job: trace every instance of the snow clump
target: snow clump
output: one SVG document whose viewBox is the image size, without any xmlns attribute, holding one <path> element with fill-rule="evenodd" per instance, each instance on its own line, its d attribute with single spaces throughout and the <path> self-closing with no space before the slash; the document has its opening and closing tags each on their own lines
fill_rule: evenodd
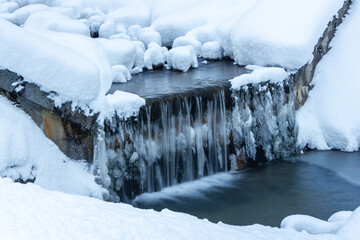
<svg viewBox="0 0 360 240">
<path fill-rule="evenodd" d="M 195 51 L 193 47 L 191 46 L 180 46 L 182 47 L 177 47 L 170 50 L 167 55 L 167 60 L 168 68 L 169 68 L 185 72 L 189 70 L 192 66 L 192 68 L 196 68 L 198 67 L 198 63 Z"/>
</svg>

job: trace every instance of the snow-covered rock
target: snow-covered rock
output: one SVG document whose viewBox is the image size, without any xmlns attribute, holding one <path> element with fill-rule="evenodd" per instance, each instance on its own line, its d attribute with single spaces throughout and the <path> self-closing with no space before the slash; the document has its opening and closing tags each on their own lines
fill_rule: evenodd
<svg viewBox="0 0 360 240">
<path fill-rule="evenodd" d="M 118 83 L 124 83 L 130 80 L 131 80 L 131 74 L 129 70 L 129 69 L 122 65 L 116 65 L 112 67 L 114 78 L 113 82 Z"/>
<path fill-rule="evenodd" d="M 144 28 L 140 30 L 138 35 L 137 38 L 137 39 L 143 43 L 146 48 L 147 48 L 149 44 L 153 42 L 154 43 L 158 44 L 160 46 L 162 45 L 161 38 L 160 34 L 156 31 L 150 28 Z"/>
<path fill-rule="evenodd" d="M 88 103 L 96 99 L 99 94 L 100 84 L 100 73 L 98 67 L 91 61 L 77 52 L 69 48 L 27 31 L 12 24 L 4 20 L 0 19 L 0 29 L 6 29 L 6 33 L 0 39 L 0 65 L 23 76 L 26 81 L 35 83 L 40 86 L 46 91 L 54 91 L 68 99 L 80 101 Z"/>
<path fill-rule="evenodd" d="M 145 52 L 144 57 L 144 64 L 145 68 L 150 69 L 156 68 L 164 66 L 165 60 L 166 60 L 167 48 L 163 47 L 160 47 L 158 44 L 154 43 L 150 43 L 148 48 Z"/>
<path fill-rule="evenodd" d="M 201 56 L 206 59 L 215 60 L 219 60 L 222 58 L 223 52 L 221 45 L 216 41 L 212 41 L 214 42 L 207 42 L 202 45 L 201 50 Z"/>
<path fill-rule="evenodd" d="M 170 68 L 181 71 L 185 72 L 191 68 L 196 68 L 198 67 L 198 63 L 195 51 L 193 47 L 191 46 L 180 46 L 182 47 L 177 47 L 170 50 L 167 55 L 166 59 L 167 59 L 168 68 Z"/>
<path fill-rule="evenodd" d="M 109 59 L 112 66 L 117 65 L 123 65 L 130 69 L 133 67 L 136 59 L 137 53 L 137 46 L 134 42 L 122 39 L 110 39 L 112 40 L 104 39 L 98 39 L 99 42 L 103 45 L 105 49 Z"/>
<path fill-rule="evenodd" d="M 288 74 L 284 69 L 275 67 L 265 67 L 265 68 L 257 66 L 247 66 L 248 69 L 253 70 L 252 72 L 248 74 L 244 74 L 234 78 L 234 79 L 230 80 L 232 87 L 232 89 L 236 89 L 238 90 L 243 86 L 252 83 L 268 82 L 267 81 L 274 83 L 284 81 L 288 76 Z"/>
<path fill-rule="evenodd" d="M 90 36 L 90 31 L 89 27 L 85 24 L 79 21 L 71 19 L 68 17 L 59 13 L 52 11 L 43 11 L 32 14 L 24 24 L 24 28 L 32 30 L 44 30 L 64 32 L 80 34 L 87 36 Z"/>
<path fill-rule="evenodd" d="M 181 46 L 192 46 L 194 49 L 198 57 L 201 53 L 201 42 L 193 38 L 185 36 L 181 36 L 181 37 L 176 38 L 173 43 L 172 48 L 178 47 Z"/>
</svg>

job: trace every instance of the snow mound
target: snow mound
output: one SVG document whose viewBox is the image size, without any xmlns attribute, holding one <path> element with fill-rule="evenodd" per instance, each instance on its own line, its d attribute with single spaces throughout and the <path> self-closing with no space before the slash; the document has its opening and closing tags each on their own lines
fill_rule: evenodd
<svg viewBox="0 0 360 240">
<path fill-rule="evenodd" d="M 109 59 L 112 66 L 117 65 L 123 65 L 130 69 L 133 67 L 137 56 L 137 46 L 134 42 L 122 39 L 110 39 L 112 40 L 104 39 L 98 39 L 98 40 L 104 47 Z"/>
<path fill-rule="evenodd" d="M 360 6 L 358 2 L 354 2 L 349 14 L 339 28 L 331 44 L 332 49 L 325 55 L 317 67 L 313 81 L 314 87 L 311 91 L 305 105 L 297 112 L 297 120 L 299 128 L 298 143 L 302 148 L 307 145 L 311 148 L 320 150 L 337 149 L 344 151 L 355 151 L 359 150 L 360 144 L 360 111 L 357 111 L 354 104 L 360 102 L 360 96 L 358 92 L 360 85 L 358 78 L 360 74 L 360 69 L 357 64 L 360 60 L 360 47 L 358 43 L 360 40 L 360 29 L 357 27 L 360 23 Z"/>
<path fill-rule="evenodd" d="M 0 19 L 0 29 L 6 29 L 6 33 L 0 39 L 0 65 L 23 76 L 26 81 L 35 83 L 42 87 L 46 92 L 54 91 L 64 96 L 69 99 L 76 100 L 88 103 L 96 99 L 99 94 L 100 83 L 99 81 L 100 75 L 99 70 L 95 64 L 85 57 L 69 48 L 34 34 L 16 26 L 4 20 Z"/>
<path fill-rule="evenodd" d="M 154 43 L 150 43 L 148 48 L 145 52 L 144 57 L 144 64 L 145 68 L 150 69 L 156 68 L 164 66 L 165 61 L 166 59 L 166 55 L 168 51 L 167 48 L 163 47 L 160 47 L 158 44 Z"/>
<path fill-rule="evenodd" d="M 129 70 L 129 69 L 122 65 L 116 65 L 112 67 L 112 71 L 113 71 L 114 78 L 113 82 L 118 83 L 124 83 L 130 80 L 131 80 L 131 74 Z"/>
<path fill-rule="evenodd" d="M 24 28 L 32 30 L 46 30 L 64 32 L 81 34 L 86 36 L 90 36 L 90 30 L 87 25 L 79 21 L 73 20 L 66 16 L 56 12 L 52 11 L 42 11 L 31 15 L 24 24 Z"/>
<path fill-rule="evenodd" d="M 177 47 L 170 50 L 167 55 L 167 60 L 168 68 L 170 68 L 181 71 L 185 72 L 189 70 L 191 67 L 196 68 L 198 67 L 198 63 L 195 51 L 193 47 L 191 46 L 180 46 L 182 47 Z"/>
<path fill-rule="evenodd" d="M 215 60 L 219 60 L 222 58 L 223 52 L 221 45 L 217 42 L 215 41 L 211 41 L 213 42 L 207 42 L 202 45 L 201 50 L 201 56 L 206 59 Z"/>
<path fill-rule="evenodd" d="M 269 81 L 273 83 L 284 81 L 288 76 L 288 74 L 283 68 L 271 67 L 264 67 L 266 68 L 255 66 L 247 66 L 247 68 L 249 68 L 254 71 L 248 74 L 244 74 L 234 78 L 234 79 L 230 80 L 232 87 L 232 89 L 236 89 L 238 90 L 243 86 L 248 84 L 255 83 L 265 82 Z"/>
<path fill-rule="evenodd" d="M 116 110 L 119 116 L 126 119 L 137 114 L 141 106 L 145 105 L 145 99 L 142 98 L 137 95 L 130 93 L 117 90 L 112 94 L 105 95 L 110 107 L 108 108 Z"/>
<path fill-rule="evenodd" d="M 172 48 L 183 46 L 191 46 L 193 47 L 195 51 L 197 56 L 200 56 L 201 52 L 201 42 L 193 38 L 185 36 L 181 36 L 181 37 L 176 38 L 173 43 Z"/>
<path fill-rule="evenodd" d="M 19 109 L 14 106 L 5 97 L 0 97 L 0 160 L 0 177 L 7 177 L 12 179 L 25 181 L 32 180 L 37 184 L 47 189 L 82 195 L 93 196 L 98 198 L 102 198 L 102 194 L 105 190 L 102 189 L 95 183 L 91 168 L 85 162 L 75 161 L 67 158 L 58 148 L 55 144 L 48 139 L 37 125 L 32 120 L 29 116 Z"/>
<path fill-rule="evenodd" d="M 150 28 L 144 28 L 142 29 L 141 29 L 138 35 L 137 39 L 143 43 L 145 47 L 149 47 L 147 46 L 151 43 L 155 43 L 159 45 L 160 46 L 162 45 L 161 38 L 160 34 L 156 31 Z"/>
<path fill-rule="evenodd" d="M 334 221 L 330 222 L 318 219 L 310 216 L 304 215 L 293 215 L 285 218 L 281 223 L 281 228 L 291 228 L 299 232 L 305 231 L 310 234 L 336 234 L 340 228 L 344 225 L 346 219 L 341 221 Z"/>
</svg>

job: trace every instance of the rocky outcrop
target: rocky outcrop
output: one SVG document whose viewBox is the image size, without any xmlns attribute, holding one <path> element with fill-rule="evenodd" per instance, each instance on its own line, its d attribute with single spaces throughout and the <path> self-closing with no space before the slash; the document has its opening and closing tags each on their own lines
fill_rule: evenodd
<svg viewBox="0 0 360 240">
<path fill-rule="evenodd" d="M 7 97 L 25 111 L 44 132 L 46 136 L 50 139 L 70 158 L 79 160 L 84 159 L 91 162 L 93 159 L 93 129 L 95 128 L 96 116 L 86 116 L 79 110 L 73 111 L 70 102 L 64 104 L 60 107 L 56 107 L 53 101 L 49 97 L 48 99 L 49 94 L 43 91 L 37 86 L 33 84 L 24 82 L 22 77 L 14 73 L 7 70 L 0 70 L 0 93 Z"/>
<path fill-rule="evenodd" d="M 315 72 L 317 64 L 321 61 L 322 57 L 330 50 L 330 43 L 333 38 L 338 27 L 342 22 L 345 16 L 347 15 L 352 2 L 351 0 L 345 0 L 342 8 L 338 12 L 337 16 L 333 17 L 332 21 L 329 22 L 327 27 L 322 36 L 314 48 L 313 55 L 313 60 L 302 67 L 294 74 L 292 75 L 293 83 L 293 90 L 295 97 L 295 106 L 296 110 L 300 109 L 304 104 L 312 87 L 311 83 L 313 79 Z"/>
</svg>

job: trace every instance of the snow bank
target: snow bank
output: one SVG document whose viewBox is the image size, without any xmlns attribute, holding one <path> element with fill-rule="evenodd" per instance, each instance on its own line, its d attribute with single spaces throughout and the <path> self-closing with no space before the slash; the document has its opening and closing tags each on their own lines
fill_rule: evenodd
<svg viewBox="0 0 360 240">
<path fill-rule="evenodd" d="M 270 1 L 257 1 L 254 5 L 250 12 L 246 13 L 239 23 L 235 25 L 234 30 L 231 35 L 233 45 L 235 61 L 241 65 L 254 64 L 264 66 L 281 66 L 288 69 L 298 69 L 307 62 L 312 59 L 312 52 L 315 45 L 325 29 L 327 24 L 342 6 L 343 1 L 333 0 L 319 0 L 315 2 L 311 0 L 292 1 L 284 0 L 272 0 Z"/>
<path fill-rule="evenodd" d="M 160 212 L 138 209 L 126 204 L 116 204 L 104 202 L 96 199 L 48 191 L 32 184 L 24 184 L 13 183 L 7 179 L 0 179 L 0 222 L 1 220 L 0 230 L 4 239 L 105 239 L 159 239 L 195 239 L 200 240 L 223 239 L 266 240 L 270 239 L 283 240 L 342 240 L 344 235 L 350 239 L 358 239 L 357 231 L 359 222 L 357 210 L 340 231 L 338 236 L 331 234 L 324 234 L 312 235 L 305 232 L 297 232 L 292 229 L 280 229 L 257 225 L 242 227 L 228 225 L 221 223 L 215 224 L 208 221 L 199 219 L 186 214 L 172 212 L 166 209 Z"/>
<path fill-rule="evenodd" d="M 25 181 L 30 180 L 35 180 L 35 184 L 39 185 L 47 189 L 60 191 L 68 193 L 92 196 L 102 198 L 103 191 L 95 182 L 91 169 L 86 163 L 77 161 L 76 162 L 69 159 L 61 152 L 55 144 L 48 139 L 37 125 L 32 121 L 30 117 L 21 110 L 14 106 L 5 97 L 0 97 L 0 177 L 7 177 L 12 179 Z M 0 196 L 5 196 L 1 193 Z"/>
<path fill-rule="evenodd" d="M 311 148 L 322 150 L 335 149 L 346 151 L 355 151 L 359 149 L 360 145 L 360 112 L 356 109 L 355 105 L 360 102 L 360 96 L 358 92 L 360 88 L 360 81 L 357 80 L 360 73 L 360 68 L 357 66 L 360 61 L 360 30 L 358 27 L 360 23 L 360 7 L 357 0 L 351 7 L 350 13 L 339 28 L 331 44 L 332 49 L 326 54 L 317 67 L 313 81 L 314 87 L 309 96 L 305 104 L 297 113 L 297 120 L 299 128 L 298 142 L 301 147 L 307 145 Z"/>
<path fill-rule="evenodd" d="M 23 76 L 25 80 L 40 85 L 46 92 L 54 91 L 72 100 L 76 100 L 88 103 L 95 99 L 99 95 L 100 81 L 99 83 L 100 74 L 96 65 L 85 57 L 66 47 L 20 28 L 4 20 L 0 19 L 0 28 L 7 32 L 0 39 L 0 65 Z"/>
<path fill-rule="evenodd" d="M 248 74 L 244 74 L 234 78 L 234 79 L 230 80 L 232 87 L 232 89 L 236 89 L 238 90 L 243 86 L 248 84 L 255 83 L 265 82 L 269 81 L 273 83 L 284 81 L 288 76 L 288 74 L 284 69 L 275 67 L 265 67 L 265 68 L 257 66 L 247 66 L 248 70 L 249 69 L 254 71 Z"/>
</svg>

